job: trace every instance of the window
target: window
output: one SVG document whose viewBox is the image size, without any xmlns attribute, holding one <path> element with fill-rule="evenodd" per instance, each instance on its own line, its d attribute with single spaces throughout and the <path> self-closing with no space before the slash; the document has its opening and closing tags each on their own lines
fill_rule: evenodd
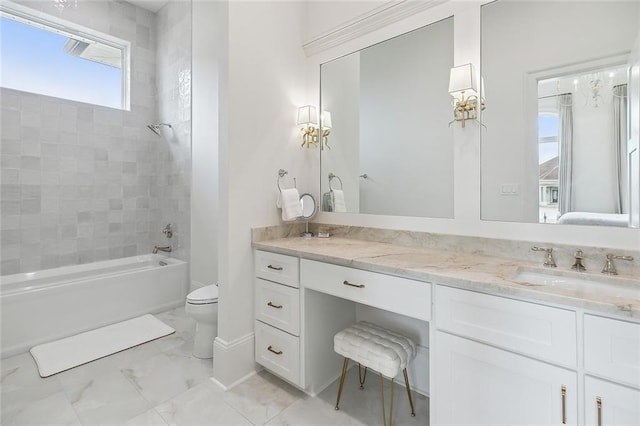
<svg viewBox="0 0 640 426">
<path fill-rule="evenodd" d="M 12 3 L 3 1 L 0 5 L 0 50 L 1 54 L 0 77 L 0 86 L 17 90 L 110 107 L 129 110 L 128 81 L 128 64 L 130 43 L 59 19 Z"/>
<path fill-rule="evenodd" d="M 554 96 L 539 98 L 538 103 L 538 156 L 539 178 L 539 223 L 555 223 L 559 215 L 558 206 L 559 182 L 558 176 L 559 166 L 559 122 L 558 99 Z"/>
</svg>

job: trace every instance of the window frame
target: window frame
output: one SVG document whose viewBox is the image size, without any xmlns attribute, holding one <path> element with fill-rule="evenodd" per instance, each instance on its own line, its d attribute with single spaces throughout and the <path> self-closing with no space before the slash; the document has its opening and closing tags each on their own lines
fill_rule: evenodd
<svg viewBox="0 0 640 426">
<path fill-rule="evenodd" d="M 0 16 L 28 25 L 81 41 L 96 42 L 121 50 L 122 54 L 121 73 L 121 101 L 120 110 L 131 111 L 131 42 L 87 27 L 46 13 L 17 4 L 7 0 L 1 0 L 0 5 Z M 87 102 L 92 105 L 113 108 L 108 106 Z M 48 96 L 44 93 L 34 92 L 40 95 Z M 76 101 L 72 99 L 64 98 L 65 100 Z"/>
</svg>

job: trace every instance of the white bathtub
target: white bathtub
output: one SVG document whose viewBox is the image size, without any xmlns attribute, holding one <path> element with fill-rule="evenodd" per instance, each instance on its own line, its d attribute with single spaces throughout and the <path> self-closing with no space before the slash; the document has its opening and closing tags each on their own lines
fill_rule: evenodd
<svg viewBox="0 0 640 426">
<path fill-rule="evenodd" d="M 34 345 L 54 340 L 148 313 L 152 313 L 170 309 L 184 304 L 187 291 L 188 266 L 187 262 L 158 255 L 144 255 L 120 259 L 63 267 L 35 272 L 0 276 L 1 358 L 24 352 Z"/>
</svg>

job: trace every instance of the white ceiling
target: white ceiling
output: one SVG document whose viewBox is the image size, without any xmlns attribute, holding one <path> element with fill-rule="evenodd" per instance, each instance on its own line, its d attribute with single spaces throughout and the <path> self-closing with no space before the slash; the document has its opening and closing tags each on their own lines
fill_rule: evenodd
<svg viewBox="0 0 640 426">
<path fill-rule="evenodd" d="M 167 4 L 169 0 L 126 0 L 130 3 L 136 6 L 146 9 L 155 13 Z"/>
</svg>

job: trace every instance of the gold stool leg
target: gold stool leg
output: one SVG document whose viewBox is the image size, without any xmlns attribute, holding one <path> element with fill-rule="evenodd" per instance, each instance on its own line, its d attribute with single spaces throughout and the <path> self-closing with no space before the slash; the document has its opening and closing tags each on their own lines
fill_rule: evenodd
<svg viewBox="0 0 640 426">
<path fill-rule="evenodd" d="M 345 357 L 344 360 L 343 364 L 341 377 L 339 387 L 336 403 L 335 410 L 339 410 L 339 404 L 344 383 L 346 373 L 348 365 L 349 358 Z"/>
<path fill-rule="evenodd" d="M 384 391 L 383 378 L 382 374 L 379 374 L 380 380 L 380 388 L 381 400 L 382 410 L 383 422 L 384 426 L 386 426 L 387 422 L 385 406 L 386 406 L 384 398 Z M 391 380 L 390 402 L 389 417 L 389 426 L 392 426 L 393 412 L 393 403 L 394 381 L 394 377 Z"/>
<path fill-rule="evenodd" d="M 411 417 L 415 417 L 414 405 L 413 403 L 408 376 L 406 368 L 403 371 L 405 382 L 408 397 L 411 409 Z"/>
<path fill-rule="evenodd" d="M 363 389 L 366 378 L 367 371 L 368 367 L 365 366 L 364 372 L 364 376 L 362 375 L 361 366 L 362 365 L 358 364 L 359 380 L 360 385 L 360 389 Z"/>
<path fill-rule="evenodd" d="M 383 379 L 382 374 L 379 374 L 380 389 L 382 410 L 383 422 L 384 426 L 386 426 L 386 418 L 385 405 L 384 396 L 383 383 Z"/>
</svg>

